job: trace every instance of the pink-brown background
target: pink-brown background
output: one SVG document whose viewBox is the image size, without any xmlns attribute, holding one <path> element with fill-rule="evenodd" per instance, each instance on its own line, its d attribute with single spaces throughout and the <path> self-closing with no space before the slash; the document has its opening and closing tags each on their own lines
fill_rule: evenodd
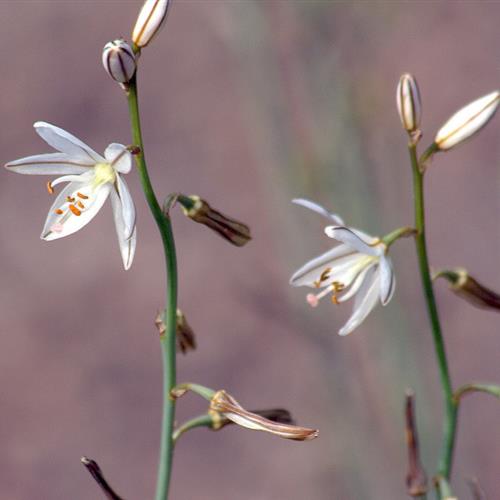
<svg viewBox="0 0 500 500">
<path fill-rule="evenodd" d="M 498 87 L 500 2 L 177 0 L 164 30 L 141 57 L 140 97 L 151 176 L 159 197 L 174 191 L 200 194 L 220 209 L 251 224 L 254 240 L 238 250 L 177 213 L 173 216 L 179 254 L 180 302 L 197 334 L 199 350 L 179 359 L 179 378 L 229 390 L 248 408 L 286 406 L 299 423 L 321 429 L 319 440 L 299 444 L 233 427 L 218 433 L 198 429 L 181 439 L 176 450 L 172 499 L 313 500 L 404 499 L 405 451 L 402 412 L 404 389 L 411 385 L 416 391 L 423 456 L 430 475 L 435 467 L 440 437 L 441 397 L 411 240 L 399 242 L 393 249 L 399 289 L 389 307 L 377 309 L 357 332 L 344 339 L 335 334 L 350 311 L 324 303 L 314 311 L 304 303 L 305 289 L 289 289 L 288 278 L 294 268 L 328 247 L 319 217 L 289 203 L 293 196 L 308 196 L 341 213 L 347 222 L 378 235 L 411 223 L 410 171 L 393 95 L 400 73 L 411 70 L 418 78 L 424 103 L 424 143 L 450 114 L 472 99 Z M 127 500 L 153 498 L 161 406 L 161 361 L 153 319 L 163 302 L 164 278 L 160 242 L 134 172 L 127 178 L 138 207 L 138 251 L 131 271 L 122 270 L 109 206 L 84 230 L 65 240 L 45 244 L 38 237 L 50 203 L 43 178 L 1 173 L 1 335 L 0 498 L 8 500 L 77 500 L 103 497 L 78 460 L 83 453 L 98 460 L 111 483 Z M 131 142 L 125 98 L 101 68 L 99 51 L 108 40 L 129 34 L 141 1 L 0 1 L 1 91 L 0 162 L 51 150 L 33 132 L 32 122 L 43 119 L 69 130 L 101 152 L 109 142 Z M 473 141 L 437 159 L 427 177 L 430 251 L 433 266 L 464 265 L 489 286 L 500 289 L 500 209 L 499 118 Z M 500 315 L 476 310 L 456 298 L 440 283 L 437 288 L 453 378 L 457 384 L 475 380 L 500 382 Z M 471 498 L 465 480 L 476 475 L 492 500 L 500 489 L 500 404 L 488 396 L 474 395 L 466 400 L 461 413 L 454 477 L 455 493 L 463 500 Z M 190 396 L 179 402 L 179 420 L 204 411 L 204 402 Z"/>
</svg>

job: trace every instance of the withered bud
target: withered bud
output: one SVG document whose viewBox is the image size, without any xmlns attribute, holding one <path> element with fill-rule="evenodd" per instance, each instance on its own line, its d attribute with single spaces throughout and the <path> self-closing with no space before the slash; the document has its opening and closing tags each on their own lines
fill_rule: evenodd
<svg viewBox="0 0 500 500">
<path fill-rule="evenodd" d="M 222 419 L 226 418 L 240 426 L 253 430 L 257 430 L 270 433 L 283 438 L 301 441 L 310 440 L 318 436 L 318 430 L 310 429 L 282 423 L 274 422 L 256 413 L 245 410 L 231 395 L 227 394 L 223 389 L 214 394 L 210 402 L 210 412 L 213 417 L 221 417 L 218 429 L 222 426 Z M 217 423 L 216 418 L 213 423 Z"/>
<path fill-rule="evenodd" d="M 414 405 L 414 395 L 412 391 L 407 391 L 406 396 L 405 412 L 406 432 L 406 437 L 408 452 L 408 470 L 406 478 L 407 491 L 410 496 L 417 497 L 424 495 L 427 491 L 427 477 L 422 465 L 420 457 L 418 437 L 416 425 Z"/>
<path fill-rule="evenodd" d="M 436 273 L 435 278 L 440 277 L 445 278 L 450 284 L 450 289 L 457 295 L 465 299 L 478 308 L 487 309 L 500 310 L 500 295 L 480 283 L 468 274 L 467 270 L 463 268 L 457 268 L 450 270 L 443 270 Z"/>
<path fill-rule="evenodd" d="M 177 309 L 176 316 L 176 339 L 177 349 L 184 354 L 191 350 L 196 350 L 196 342 L 195 335 L 184 314 L 180 309 Z M 155 324 L 161 337 L 165 335 L 166 329 L 163 317 L 164 312 L 160 312 L 155 319 Z"/>
<path fill-rule="evenodd" d="M 133 77 L 136 70 L 136 58 L 130 46 L 123 39 L 118 39 L 106 44 L 103 49 L 102 58 L 103 67 L 113 80 L 121 84 L 127 84 Z"/>
<path fill-rule="evenodd" d="M 136 46 L 142 48 L 148 45 L 161 29 L 165 22 L 169 6 L 172 2 L 172 0 L 146 0 L 142 7 L 133 30 L 132 36 L 132 40 Z"/>
<path fill-rule="evenodd" d="M 415 78 L 411 74 L 407 73 L 401 76 L 397 89 L 397 106 L 399 115 L 404 129 L 408 132 L 413 132 L 417 131 L 420 125 L 421 117 L 421 101 L 418 86 Z"/>
<path fill-rule="evenodd" d="M 269 409 L 265 410 L 252 410 L 251 413 L 253 413 L 269 420 L 276 423 L 294 425 L 295 423 L 289 411 L 284 409 Z M 219 418 L 215 419 L 216 424 L 215 425 L 217 430 L 227 425 L 236 424 L 228 418 L 219 414 Z"/>
<path fill-rule="evenodd" d="M 120 496 L 117 495 L 108 483 L 103 474 L 101 469 L 97 463 L 97 462 L 84 456 L 81 459 L 81 463 L 85 466 L 104 494 L 109 500 L 122 500 Z"/>
<path fill-rule="evenodd" d="M 216 232 L 225 239 L 234 245 L 239 247 L 243 246 L 251 240 L 250 230 L 248 226 L 219 212 L 211 207 L 206 201 L 195 195 L 187 196 L 179 194 L 177 198 L 178 203 L 181 205 L 186 216 L 197 222 L 205 225 Z"/>
</svg>

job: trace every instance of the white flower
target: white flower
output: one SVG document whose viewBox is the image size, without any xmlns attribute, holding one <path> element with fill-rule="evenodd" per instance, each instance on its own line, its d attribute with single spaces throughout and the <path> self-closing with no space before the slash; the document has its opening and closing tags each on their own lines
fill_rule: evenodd
<svg viewBox="0 0 500 500">
<path fill-rule="evenodd" d="M 131 154 L 124 145 L 112 143 L 105 149 L 104 158 L 78 139 L 62 129 L 44 122 L 36 122 L 34 126 L 37 133 L 51 146 L 60 152 L 30 156 L 10 162 L 5 165 L 8 170 L 27 175 L 64 175 L 47 184 L 47 189 L 52 195 L 54 186 L 61 183 L 68 182 L 56 198 L 48 214 L 41 236 L 43 240 L 49 241 L 67 236 L 77 231 L 91 221 L 110 195 L 120 249 L 125 269 L 129 269 L 133 260 L 136 244 L 136 214 L 134 204 L 127 186 L 121 175 L 129 172 L 132 164 Z"/>
<path fill-rule="evenodd" d="M 292 201 L 319 213 L 337 225 L 325 227 L 325 233 L 330 237 L 342 243 L 332 249 L 308 262 L 295 273 L 289 281 L 294 286 L 306 286 L 323 289 L 317 294 L 307 294 L 307 301 L 311 306 L 316 307 L 320 299 L 332 293 L 331 299 L 334 304 L 340 304 L 355 296 L 353 312 L 346 324 L 339 331 L 339 335 L 347 335 L 360 325 L 375 306 L 379 299 L 383 306 L 390 301 L 395 289 L 395 279 L 391 261 L 386 255 L 387 247 L 379 238 L 374 238 L 356 229 L 340 225 L 341 219 L 320 206 L 310 201 L 300 199 Z"/>
<path fill-rule="evenodd" d="M 469 138 L 483 128 L 494 115 L 500 102 L 500 91 L 494 91 L 470 103 L 455 113 L 440 129 L 437 133 L 434 141 L 440 150 L 448 150 Z"/>
</svg>

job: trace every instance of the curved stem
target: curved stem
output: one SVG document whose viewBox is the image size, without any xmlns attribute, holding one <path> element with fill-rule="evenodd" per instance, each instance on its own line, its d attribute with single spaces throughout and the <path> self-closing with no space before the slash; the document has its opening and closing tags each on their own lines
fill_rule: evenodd
<svg viewBox="0 0 500 500">
<path fill-rule="evenodd" d="M 163 392 L 164 396 L 161 439 L 159 464 L 156 495 L 156 500 L 167 500 L 171 474 L 173 445 L 172 436 L 175 412 L 175 402 L 170 396 L 170 390 L 176 385 L 176 321 L 177 299 L 177 269 L 175 243 L 170 218 L 164 215 L 155 195 L 149 176 L 145 159 L 138 104 L 136 75 L 128 85 L 127 93 L 133 140 L 135 145 L 140 147 L 140 151 L 136 156 L 136 164 L 141 183 L 148 205 L 160 232 L 164 249 L 167 275 L 166 286 L 166 301 L 164 317 L 166 329 L 165 334 L 160 337 L 163 365 Z"/>
<path fill-rule="evenodd" d="M 425 215 L 423 181 L 424 176 L 418 160 L 415 145 L 409 143 L 409 150 L 412 166 L 413 174 L 415 213 L 415 225 L 417 232 L 415 239 L 422 284 L 433 336 L 443 394 L 445 413 L 443 425 L 443 437 L 441 453 L 437 473 L 446 479 L 450 477 L 455 439 L 457 420 L 457 405 L 453 396 L 452 384 L 449 372 L 445 347 L 433 287 L 428 261 L 425 228 Z"/>
<path fill-rule="evenodd" d="M 214 420 L 212 416 L 208 414 L 205 414 L 194 418 L 187 421 L 176 429 L 173 433 L 173 441 L 175 445 L 179 438 L 186 432 L 192 429 L 199 427 L 205 427 L 212 428 L 213 426 Z"/>
</svg>

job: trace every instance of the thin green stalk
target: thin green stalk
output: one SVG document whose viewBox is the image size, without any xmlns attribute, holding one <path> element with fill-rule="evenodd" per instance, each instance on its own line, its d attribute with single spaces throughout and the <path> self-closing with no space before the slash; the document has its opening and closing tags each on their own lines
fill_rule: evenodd
<svg viewBox="0 0 500 500">
<path fill-rule="evenodd" d="M 175 445 L 179 438 L 186 432 L 192 429 L 200 427 L 205 427 L 212 428 L 214 424 L 214 417 L 209 414 L 205 414 L 194 418 L 186 422 L 175 430 L 173 433 L 173 440 Z"/>
<path fill-rule="evenodd" d="M 148 204 L 160 232 L 165 255 L 167 279 L 166 284 L 166 301 L 164 317 L 166 329 L 165 333 L 160 339 L 162 351 L 163 371 L 163 392 L 164 396 L 159 464 L 157 481 L 156 500 L 167 500 L 172 466 L 173 443 L 172 436 L 175 413 L 175 402 L 170 396 L 170 391 L 176 384 L 176 321 L 177 299 L 177 269 L 175 243 L 170 218 L 163 213 L 154 192 L 149 176 L 145 159 L 140 120 L 137 92 L 137 83 L 135 75 L 129 86 L 127 94 L 134 146 L 139 146 L 140 151 L 136 156 L 136 164 L 142 187 Z"/>
<path fill-rule="evenodd" d="M 415 225 L 417 232 L 415 239 L 423 290 L 427 307 L 437 359 L 444 401 L 445 411 L 443 426 L 443 437 L 442 446 L 438 468 L 438 474 L 449 480 L 451 471 L 457 422 L 457 405 L 454 398 L 444 342 L 432 282 L 428 260 L 425 230 L 425 215 L 423 181 L 424 176 L 417 158 L 416 145 L 409 143 L 409 151 L 412 165 L 415 211 Z"/>
</svg>

